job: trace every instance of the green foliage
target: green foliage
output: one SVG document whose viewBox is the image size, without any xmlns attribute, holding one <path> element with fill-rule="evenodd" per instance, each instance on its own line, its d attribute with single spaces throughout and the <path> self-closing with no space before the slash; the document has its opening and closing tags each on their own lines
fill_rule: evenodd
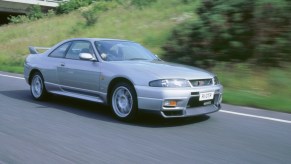
<svg viewBox="0 0 291 164">
<path fill-rule="evenodd" d="M 152 3 L 158 1 L 156 0 L 131 0 L 131 5 L 137 6 L 137 7 L 141 9 L 145 7 L 146 6 L 150 5 Z"/>
<path fill-rule="evenodd" d="M 288 63 L 281 68 L 273 68 L 263 69 L 254 65 L 250 64 L 242 63 L 230 63 L 220 62 L 210 70 L 217 74 L 220 80 L 224 87 L 223 101 L 227 103 L 248 106 L 256 107 L 273 110 L 286 112 L 291 113 L 291 103 L 290 99 L 291 95 L 291 86 L 289 85 L 291 82 L 291 68 Z"/>
<path fill-rule="evenodd" d="M 49 18 L 55 16 L 55 14 L 56 14 L 54 10 L 48 10 L 48 12 L 47 13 L 43 13 L 41 10 L 40 6 L 36 5 L 29 8 L 29 12 L 25 15 L 12 16 L 8 17 L 9 22 L 15 24 L 21 23 L 25 23 L 37 20 L 42 18 L 49 17 Z"/>
<path fill-rule="evenodd" d="M 97 21 L 101 13 L 102 13 L 110 9 L 116 8 L 118 4 L 114 1 L 100 1 L 92 4 L 91 6 L 83 8 L 81 11 L 82 15 L 85 19 L 86 21 L 86 25 L 90 26 L 95 24 Z"/>
<path fill-rule="evenodd" d="M 38 5 L 35 5 L 31 6 L 28 10 L 30 11 L 27 13 L 27 17 L 31 20 L 35 20 L 40 19 L 44 17 L 44 15 L 41 10 L 41 7 Z"/>
<path fill-rule="evenodd" d="M 56 12 L 58 14 L 66 14 L 77 9 L 81 7 L 87 6 L 93 3 L 95 1 L 93 0 L 69 0 L 71 1 L 66 1 L 62 3 L 57 7 Z"/>
<path fill-rule="evenodd" d="M 46 16 L 41 10 L 41 7 L 38 5 L 34 5 L 32 6 L 28 9 L 28 13 L 25 15 L 12 16 L 8 17 L 8 20 L 12 23 L 16 24 L 19 23 L 23 23 L 32 21 L 40 19 Z"/>
<path fill-rule="evenodd" d="M 280 65 L 281 61 L 291 60 L 291 38 L 291 23 L 290 19 L 291 11 L 291 1 L 283 0 L 276 1 L 272 0 L 203 0 L 200 6 L 196 12 L 200 18 L 198 21 L 189 21 L 182 24 L 174 29 L 168 41 L 163 47 L 165 51 L 164 58 L 167 60 L 174 60 L 184 64 L 210 66 L 214 64 L 213 60 L 228 61 L 251 61 L 261 65 L 276 66 Z"/>
<path fill-rule="evenodd" d="M 271 0 L 261 0 L 256 3 L 256 9 L 254 14 L 256 18 L 255 21 L 256 21 L 254 29 L 255 29 L 257 35 L 255 35 L 253 41 L 256 46 L 254 50 L 254 54 L 257 60 L 257 63 L 265 63 L 272 66 L 276 66 L 280 64 L 281 61 L 291 61 L 291 20 L 291 1 L 285 0 L 269 1 Z"/>
<path fill-rule="evenodd" d="M 158 1 L 156 0 L 72 0 L 65 2 L 61 3 L 59 7 L 56 10 L 57 14 L 61 14 L 68 13 L 72 11 L 82 7 L 87 6 L 95 2 L 112 2 L 124 5 L 132 5 L 137 7 L 141 9 L 147 6 L 148 6 L 154 2 Z"/>
<path fill-rule="evenodd" d="M 197 4 L 198 0 L 186 0 L 186 3 L 181 3 L 182 0 L 160 0 L 141 10 L 136 10 L 136 8 L 130 7 L 130 0 L 116 0 L 124 3 L 113 9 L 107 11 L 98 18 L 98 24 L 87 27 L 80 13 L 83 9 L 66 14 L 54 16 L 53 11 L 50 18 L 46 17 L 40 21 L 34 21 L 29 23 L 19 24 L 11 24 L 0 27 L 0 70 L 21 73 L 23 72 L 23 62 L 28 53 L 27 45 L 50 47 L 62 40 L 69 38 L 84 37 L 93 37 L 114 38 L 127 39 L 139 42 L 153 52 L 161 57 L 161 46 L 167 42 L 167 37 L 171 36 L 171 31 L 179 22 L 186 21 L 190 23 L 181 24 L 186 30 L 179 29 L 179 34 L 187 34 L 192 33 L 192 24 L 198 23 L 194 26 L 201 31 L 198 32 L 200 38 L 211 38 L 211 34 L 204 32 L 210 29 L 201 28 L 203 22 L 201 19 L 196 22 L 197 14 L 189 14 Z M 223 98 L 224 102 L 265 108 L 290 112 L 291 100 L 290 102 L 291 92 L 291 70 L 290 63 L 286 63 L 287 67 L 262 69 L 261 67 L 254 68 L 251 64 L 233 64 L 217 62 L 218 64 L 210 70 L 216 73 L 224 86 L 224 93 Z M 286 39 L 275 39 L 281 47 L 285 47 L 287 53 L 289 49 L 283 44 L 290 44 L 291 36 L 286 34 Z M 173 48 L 179 47 L 183 50 L 182 43 L 187 43 L 187 39 L 192 39 L 189 37 L 179 37 L 180 45 L 174 45 Z M 192 64 L 196 58 L 184 56 L 184 61 L 190 60 Z M 224 33 L 220 35 L 226 39 L 234 37 L 227 33 Z M 212 63 L 214 59 L 205 61 L 203 57 L 198 63 Z M 195 42 L 201 46 L 207 47 L 208 42 Z M 241 46 L 239 42 L 231 41 L 232 46 Z M 174 56 L 173 60 L 177 59 L 181 60 L 181 56 Z M 240 17 L 238 13 L 234 18 L 239 21 Z M 207 54 L 206 50 L 201 48 L 201 52 Z M 199 50 L 197 47 L 191 46 L 195 51 Z M 281 6 L 289 6 L 285 4 Z"/>
<path fill-rule="evenodd" d="M 46 17 L 49 17 L 50 18 L 56 15 L 55 11 L 51 9 L 47 11 L 49 12 L 46 13 Z"/>
<path fill-rule="evenodd" d="M 96 23 L 99 16 L 100 15 L 96 14 L 94 10 L 90 9 L 87 10 L 82 12 L 82 16 L 84 17 L 86 21 L 86 25 L 89 26 L 94 25 Z"/>
<path fill-rule="evenodd" d="M 12 16 L 8 17 L 9 22 L 15 24 L 28 22 L 31 20 L 25 15 L 20 15 L 16 16 Z"/>
</svg>

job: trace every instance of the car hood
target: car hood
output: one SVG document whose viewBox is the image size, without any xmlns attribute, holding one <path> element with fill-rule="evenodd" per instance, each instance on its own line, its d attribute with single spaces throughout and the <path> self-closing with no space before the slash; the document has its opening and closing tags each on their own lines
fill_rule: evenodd
<svg viewBox="0 0 291 164">
<path fill-rule="evenodd" d="M 194 79 L 203 79 L 212 78 L 214 75 L 211 73 L 199 68 L 184 65 L 172 63 L 161 61 L 123 61 L 121 62 L 114 62 L 116 66 L 120 66 L 120 68 L 126 68 L 127 72 L 132 74 L 134 72 L 140 75 L 141 76 L 150 76 L 148 77 L 149 79 L 151 75 L 153 79 L 168 79 L 172 78 L 189 79 L 187 80 Z"/>
</svg>

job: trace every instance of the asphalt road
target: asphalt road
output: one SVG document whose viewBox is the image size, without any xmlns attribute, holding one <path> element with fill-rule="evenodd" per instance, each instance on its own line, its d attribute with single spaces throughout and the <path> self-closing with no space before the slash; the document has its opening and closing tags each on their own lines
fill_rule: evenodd
<svg viewBox="0 0 291 164">
<path fill-rule="evenodd" d="M 120 164 L 131 163 L 175 163 L 179 164 L 186 163 L 224 163 L 228 164 L 249 163 L 272 163 L 291 164 L 291 115 L 287 114 L 256 109 L 228 105 L 224 105 L 221 111 L 205 116 L 196 117 L 185 119 L 175 119 L 165 120 L 155 116 L 146 114 L 140 115 L 139 120 L 133 123 L 123 123 L 113 119 L 108 107 L 89 102 L 58 96 L 54 96 L 49 100 L 45 102 L 34 101 L 30 95 L 29 87 L 21 77 L 21 75 L 0 72 L 0 163 L 41 164 L 49 163 L 53 164 L 78 163 L 82 164 L 89 163 L 116 163 Z"/>
</svg>

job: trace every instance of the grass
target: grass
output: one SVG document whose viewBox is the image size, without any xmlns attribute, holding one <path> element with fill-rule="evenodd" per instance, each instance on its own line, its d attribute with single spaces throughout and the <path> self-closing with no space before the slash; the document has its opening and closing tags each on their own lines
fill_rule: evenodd
<svg viewBox="0 0 291 164">
<path fill-rule="evenodd" d="M 23 73 L 23 66 L 18 66 L 4 65 L 0 65 L 0 71 L 3 71 L 15 73 Z"/>
<path fill-rule="evenodd" d="M 290 87 L 291 79 L 291 67 L 279 68 L 266 68 L 268 69 L 259 68 L 249 64 L 229 64 L 221 63 L 216 66 L 212 71 L 216 73 L 218 76 L 225 89 L 224 92 L 224 103 L 248 106 L 261 108 L 278 111 L 291 113 L 291 85 Z"/>
<path fill-rule="evenodd" d="M 157 2 L 141 10 L 135 7 L 129 6 L 120 6 L 103 13 L 100 16 L 97 23 L 92 26 L 86 26 L 86 21 L 81 15 L 81 11 L 76 11 L 69 14 L 47 18 L 32 22 L 20 24 L 15 24 L 5 25 L 0 27 L 0 65 L 2 65 L 2 69 L 7 69 L 3 66 L 8 66 L 15 72 L 20 71 L 18 67 L 23 65 L 25 57 L 29 52 L 27 47 L 31 45 L 49 47 L 65 39 L 71 38 L 82 37 L 113 38 L 133 40 L 139 42 L 157 54 L 161 54 L 161 46 L 165 42 L 170 31 L 179 23 L 177 19 L 182 17 L 186 14 L 193 12 L 193 8 L 198 4 L 193 2 L 191 5 L 182 3 L 180 0 L 158 0 Z M 191 17 L 187 19 L 195 19 L 195 15 L 190 13 Z"/>
<path fill-rule="evenodd" d="M 140 10 L 136 8 L 128 6 L 121 6 L 106 12 L 100 16 L 97 23 L 92 26 L 86 26 L 80 12 L 78 11 L 65 15 L 51 17 L 28 23 L 4 25 L 0 27 L 0 70 L 19 73 L 23 73 L 23 63 L 26 56 L 29 52 L 27 47 L 31 45 L 49 47 L 65 39 L 79 37 L 103 37 L 125 39 L 131 40 L 139 42 L 152 51 L 157 54 L 163 53 L 161 47 L 165 42 L 172 29 L 179 23 L 188 19 L 195 19 L 198 17 L 193 13 L 193 9 L 197 6 L 199 1 L 189 4 L 184 4 L 179 0 L 159 0 L 150 6 Z M 221 63 L 211 70 L 216 73 L 224 86 L 224 102 L 232 104 L 250 106 L 291 113 L 291 80 L 291 67 L 287 67 L 283 69 L 262 69 L 246 64 L 229 64 Z"/>
</svg>

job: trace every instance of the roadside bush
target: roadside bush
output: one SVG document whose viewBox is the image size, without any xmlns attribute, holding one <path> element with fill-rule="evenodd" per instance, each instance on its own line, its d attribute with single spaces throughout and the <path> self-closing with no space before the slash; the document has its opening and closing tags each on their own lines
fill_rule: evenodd
<svg viewBox="0 0 291 164">
<path fill-rule="evenodd" d="M 87 6 L 93 3 L 95 1 L 93 0 L 69 0 L 71 1 L 66 1 L 60 4 L 56 9 L 56 13 L 59 14 L 65 14 L 77 9 L 79 9 L 81 7 Z"/>
<path fill-rule="evenodd" d="M 82 17 L 84 17 L 86 21 L 86 25 L 89 26 L 90 26 L 96 23 L 99 16 L 99 15 L 96 14 L 94 10 L 95 9 L 85 9 L 87 10 L 83 10 L 82 13 Z"/>
<path fill-rule="evenodd" d="M 118 4 L 114 1 L 108 2 L 110 1 L 98 1 L 100 2 L 96 2 L 90 6 L 82 8 L 81 11 L 82 15 L 85 19 L 86 21 L 86 25 L 88 26 L 92 25 L 96 23 L 101 13 L 102 13 L 110 9 L 115 8 Z"/>
<path fill-rule="evenodd" d="M 145 7 L 146 6 L 150 5 L 152 3 L 158 1 L 156 0 L 131 0 L 131 5 L 135 6 L 141 9 Z"/>
<path fill-rule="evenodd" d="M 46 17 L 50 17 L 48 18 L 55 16 L 56 14 L 54 10 L 51 9 L 47 11 L 49 12 L 46 13 Z"/>
<path fill-rule="evenodd" d="M 45 16 L 47 16 L 41 11 L 41 7 L 38 5 L 34 5 L 32 6 L 28 9 L 28 13 L 25 15 L 12 16 L 8 17 L 8 20 L 12 23 L 16 24 L 19 23 L 23 23 L 31 21 L 40 19 L 44 17 Z"/>
<path fill-rule="evenodd" d="M 16 16 L 12 16 L 8 17 L 9 22 L 15 24 L 28 22 L 31 20 L 25 15 L 20 15 Z"/>
<path fill-rule="evenodd" d="M 224 0 L 203 0 L 200 6 L 196 12 L 199 17 L 198 20 L 186 22 L 174 29 L 166 44 L 163 47 L 165 53 L 163 56 L 165 60 L 174 60 L 184 64 L 193 65 L 211 66 L 216 60 L 223 61 L 250 61 L 260 65 L 275 66 L 279 66 L 281 61 L 291 60 L 291 38 L 291 23 L 290 19 L 291 11 L 291 1 L 285 0 Z"/>
<path fill-rule="evenodd" d="M 27 16 L 30 20 L 35 20 L 40 19 L 44 17 L 44 13 L 41 11 L 41 7 L 38 5 L 35 5 L 31 6 L 28 10 L 30 11 L 26 14 Z"/>
<path fill-rule="evenodd" d="M 253 58 L 259 63 L 267 65 L 276 66 L 280 65 L 280 62 L 285 61 L 291 61 L 291 1 L 289 0 L 262 0 L 256 2 L 256 9 L 254 12 L 255 17 L 254 22 L 254 26 L 255 34 L 253 38 L 253 42 L 255 46 L 253 54 Z"/>
</svg>

